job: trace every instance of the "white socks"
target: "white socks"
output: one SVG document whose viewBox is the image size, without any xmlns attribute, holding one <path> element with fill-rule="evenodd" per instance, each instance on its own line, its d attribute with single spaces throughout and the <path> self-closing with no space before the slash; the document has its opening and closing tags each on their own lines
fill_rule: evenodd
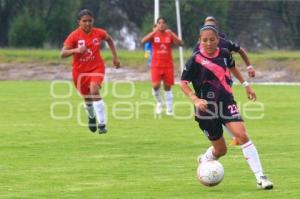
<svg viewBox="0 0 300 199">
<path fill-rule="evenodd" d="M 152 89 L 152 93 L 155 98 L 157 102 L 158 103 L 162 103 L 162 99 L 160 93 L 160 89 L 156 90 Z"/>
<path fill-rule="evenodd" d="M 166 103 L 166 107 L 168 111 L 172 111 L 173 99 L 173 95 L 171 90 L 169 91 L 165 91 L 165 97 Z"/>
<path fill-rule="evenodd" d="M 100 101 L 95 101 L 93 102 L 93 106 L 95 110 L 97 118 L 98 118 L 98 121 L 100 125 L 104 125 L 106 124 L 105 109 L 105 105 L 103 101 L 104 100 L 98 100 Z"/>
<path fill-rule="evenodd" d="M 253 145 L 250 139 L 249 141 L 241 146 L 244 156 L 248 163 L 253 173 L 254 173 L 257 180 L 258 182 L 260 179 L 260 177 L 264 175 L 263 172 L 261 164 L 258 153 L 254 144 Z"/>
<path fill-rule="evenodd" d="M 95 113 L 94 108 L 92 103 L 86 103 L 85 102 L 84 107 L 87 113 L 89 118 L 94 118 L 95 117 Z"/>
<path fill-rule="evenodd" d="M 210 147 L 209 147 L 205 153 L 201 158 L 201 162 L 209 161 L 214 160 L 215 160 L 218 158 L 214 156 L 212 150 L 213 150 L 213 146 L 212 146 Z"/>
</svg>

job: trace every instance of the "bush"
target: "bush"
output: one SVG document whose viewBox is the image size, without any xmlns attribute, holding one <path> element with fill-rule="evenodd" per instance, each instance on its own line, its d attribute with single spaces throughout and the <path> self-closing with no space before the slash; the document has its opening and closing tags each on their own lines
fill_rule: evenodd
<svg viewBox="0 0 300 199">
<path fill-rule="evenodd" d="M 10 46 L 19 47 L 41 47 L 43 44 L 47 36 L 47 33 L 46 28 L 44 24 L 40 18 L 30 16 L 26 11 L 25 13 L 20 15 L 16 17 L 11 26 L 9 32 L 9 44 Z"/>
</svg>

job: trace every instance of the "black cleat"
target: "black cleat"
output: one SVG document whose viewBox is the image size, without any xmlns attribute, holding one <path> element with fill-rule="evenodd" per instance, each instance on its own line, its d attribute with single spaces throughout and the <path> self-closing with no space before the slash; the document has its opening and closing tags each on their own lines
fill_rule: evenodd
<svg viewBox="0 0 300 199">
<path fill-rule="evenodd" d="M 88 120 L 88 126 L 91 132 L 93 132 L 93 133 L 97 131 L 97 124 L 96 117 L 92 118 L 88 117 L 89 122 Z"/>
<path fill-rule="evenodd" d="M 105 125 L 101 125 L 99 124 L 98 126 L 99 134 L 103 134 L 107 133 L 107 130 Z"/>
</svg>

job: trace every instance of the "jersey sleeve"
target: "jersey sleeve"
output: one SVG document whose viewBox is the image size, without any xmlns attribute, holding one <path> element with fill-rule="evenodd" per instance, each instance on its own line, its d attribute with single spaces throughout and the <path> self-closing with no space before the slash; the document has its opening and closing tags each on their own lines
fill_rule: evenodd
<svg viewBox="0 0 300 199">
<path fill-rule="evenodd" d="M 184 69 L 181 76 L 181 81 L 185 81 L 190 82 L 194 80 L 196 72 L 195 74 L 195 56 L 192 56 L 186 63 L 184 67 Z"/>
<path fill-rule="evenodd" d="M 74 32 L 72 32 L 66 39 L 64 42 L 64 47 L 71 48 L 76 48 L 77 46 L 76 47 L 77 43 L 76 38 Z"/>
<path fill-rule="evenodd" d="M 235 67 L 235 60 L 233 58 L 232 54 L 228 52 L 227 57 L 227 67 L 230 68 Z"/>
<path fill-rule="evenodd" d="M 240 45 L 237 43 L 233 42 L 230 40 L 226 40 L 228 48 L 229 51 L 232 52 L 238 52 L 240 49 Z"/>
<path fill-rule="evenodd" d="M 98 29 L 100 39 L 103 40 L 105 40 L 106 39 L 108 35 L 106 31 L 102 29 Z"/>
</svg>

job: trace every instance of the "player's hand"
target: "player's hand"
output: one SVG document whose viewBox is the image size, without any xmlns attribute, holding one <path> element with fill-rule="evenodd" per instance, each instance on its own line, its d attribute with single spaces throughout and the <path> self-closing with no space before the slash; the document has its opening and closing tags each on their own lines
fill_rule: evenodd
<svg viewBox="0 0 300 199">
<path fill-rule="evenodd" d="M 116 57 L 114 57 L 113 60 L 113 65 L 114 65 L 116 69 L 120 68 L 120 62 L 118 58 Z"/>
<path fill-rule="evenodd" d="M 197 98 L 193 99 L 193 102 L 196 107 L 197 108 L 201 110 L 203 112 L 205 112 L 207 108 L 208 105 L 206 100 Z"/>
<path fill-rule="evenodd" d="M 254 70 L 253 66 L 248 66 L 247 68 L 248 76 L 253 78 L 254 76 L 255 78 L 255 68 Z"/>
<path fill-rule="evenodd" d="M 82 47 L 77 47 L 79 48 L 75 49 L 76 51 L 74 52 L 79 53 L 81 53 L 79 54 L 84 53 L 87 49 L 87 47 L 85 46 L 80 46 Z"/>
<path fill-rule="evenodd" d="M 246 89 L 246 93 L 248 97 L 249 100 L 256 101 L 256 94 L 254 90 L 253 90 L 251 86 L 248 86 L 244 89 Z"/>
</svg>

